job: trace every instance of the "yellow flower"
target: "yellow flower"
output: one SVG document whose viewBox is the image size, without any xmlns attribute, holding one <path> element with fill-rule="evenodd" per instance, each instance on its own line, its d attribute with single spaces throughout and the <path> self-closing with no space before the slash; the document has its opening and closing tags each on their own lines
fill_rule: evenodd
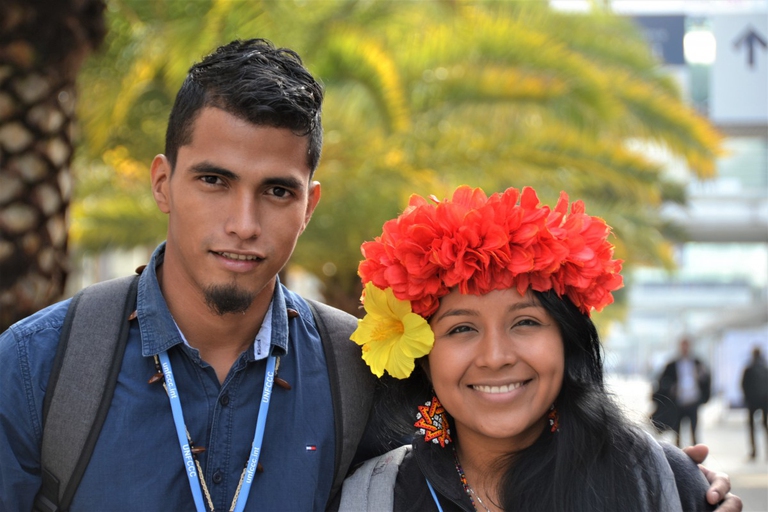
<svg viewBox="0 0 768 512">
<path fill-rule="evenodd" d="M 358 320 L 358 326 L 351 336 L 352 340 L 362 346 L 362 357 L 376 376 L 381 377 L 385 370 L 392 376 L 400 379 L 407 378 L 414 369 L 414 360 L 430 352 L 434 343 L 434 333 L 424 318 L 412 312 L 410 302 L 397 299 L 390 288 L 382 291 L 370 282 L 365 285 L 364 306 L 367 314 L 362 320 Z"/>
</svg>

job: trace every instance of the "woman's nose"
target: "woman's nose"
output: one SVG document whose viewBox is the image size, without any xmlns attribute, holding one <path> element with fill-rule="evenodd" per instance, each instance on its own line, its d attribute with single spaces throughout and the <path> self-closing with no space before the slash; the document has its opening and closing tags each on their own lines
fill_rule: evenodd
<svg viewBox="0 0 768 512">
<path fill-rule="evenodd" d="M 514 364 L 517 360 L 517 354 L 515 349 L 514 342 L 502 333 L 494 331 L 484 334 L 478 347 L 479 351 L 475 362 L 480 366 L 497 369 L 507 365 Z"/>
</svg>

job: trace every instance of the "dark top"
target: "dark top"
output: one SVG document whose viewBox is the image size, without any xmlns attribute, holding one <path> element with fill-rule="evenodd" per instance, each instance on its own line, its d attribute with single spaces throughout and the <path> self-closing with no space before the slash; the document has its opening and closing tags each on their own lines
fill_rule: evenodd
<svg viewBox="0 0 768 512">
<path fill-rule="evenodd" d="M 666 365 L 659 379 L 657 386 L 657 393 L 670 399 L 673 403 L 678 403 L 677 394 L 678 379 L 677 370 L 677 364 L 678 360 L 674 360 Z M 694 358 L 691 360 L 694 364 L 696 372 L 696 379 L 699 390 L 698 406 L 709 401 L 711 394 L 711 375 L 706 365 L 700 359 Z"/>
<path fill-rule="evenodd" d="M 395 484 L 393 512 L 429 512 L 438 510 L 426 482 L 427 478 L 437 493 L 443 512 L 475 512 L 472 504 L 462 485 L 456 469 L 452 449 L 417 440 L 400 465 Z M 697 465 L 679 449 L 667 443 L 661 443 L 661 447 L 656 446 L 660 475 L 666 472 L 668 480 L 674 473 L 674 483 L 662 480 L 662 492 L 669 500 L 671 491 L 675 506 L 679 495 L 680 509 L 686 512 L 710 511 L 715 508 L 706 502 L 705 495 L 708 485 Z M 329 510 L 339 510 L 340 498 L 329 506 Z M 645 496 L 639 496 L 638 500 L 646 500 Z M 665 469 L 661 466 L 666 466 L 664 456 L 669 466 Z M 677 509 L 677 506 L 664 509 Z"/>
<path fill-rule="evenodd" d="M 751 364 L 744 370 L 742 381 L 742 388 L 744 395 L 745 402 L 748 408 L 753 409 L 764 408 L 768 407 L 768 367 L 763 359 L 759 358 L 753 360 Z"/>
</svg>

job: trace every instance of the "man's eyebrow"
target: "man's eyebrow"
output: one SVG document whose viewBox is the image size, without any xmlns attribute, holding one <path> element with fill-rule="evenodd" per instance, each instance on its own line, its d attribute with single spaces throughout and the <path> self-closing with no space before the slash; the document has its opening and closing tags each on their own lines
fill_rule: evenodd
<svg viewBox="0 0 768 512">
<path fill-rule="evenodd" d="M 218 166 L 206 161 L 204 161 L 191 166 L 190 171 L 195 174 L 200 175 L 215 175 L 232 180 L 239 180 L 240 176 L 236 173 L 230 170 Z M 277 186 L 292 190 L 299 190 L 303 188 L 305 184 L 302 180 L 289 176 L 266 177 L 261 184 L 264 186 Z"/>
<path fill-rule="evenodd" d="M 192 173 L 202 175 L 216 175 L 233 180 L 239 179 L 239 176 L 235 173 L 227 169 L 215 165 L 209 162 L 204 161 L 193 165 L 190 169 Z"/>
<path fill-rule="evenodd" d="M 265 186 L 277 186 L 288 189 L 294 190 L 298 190 L 304 188 L 305 183 L 300 180 L 290 176 L 281 176 L 279 177 L 268 177 L 263 180 L 262 184 Z"/>
</svg>

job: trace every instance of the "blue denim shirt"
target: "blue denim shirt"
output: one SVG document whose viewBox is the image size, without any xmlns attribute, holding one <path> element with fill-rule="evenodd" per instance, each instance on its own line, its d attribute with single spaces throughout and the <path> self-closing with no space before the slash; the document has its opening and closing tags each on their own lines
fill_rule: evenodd
<svg viewBox="0 0 768 512">
<path fill-rule="evenodd" d="M 169 400 L 161 384 L 148 384 L 148 379 L 156 372 L 153 356 L 167 349 L 181 398 L 186 426 L 195 445 L 207 448 L 199 457 L 216 510 L 228 510 L 250 451 L 262 393 L 266 361 L 255 359 L 253 349 L 242 352 L 221 386 L 212 367 L 202 361 L 197 350 L 184 344 L 159 288 L 155 268 L 162 263 L 165 247 L 160 245 L 140 278 L 137 302 L 138 321 L 132 322 L 129 339 L 112 404 L 91 460 L 72 503 L 71 511 L 194 511 L 193 499 L 173 421 Z M 253 482 L 246 510 L 275 511 L 323 510 L 330 494 L 334 465 L 334 423 L 329 380 L 322 345 L 309 308 L 302 298 L 278 284 L 272 301 L 271 352 L 281 356 L 279 376 L 291 384 L 292 390 L 274 386 L 260 461 L 264 469 Z M 40 455 L 43 399 L 69 300 L 49 307 L 17 323 L 0 336 L 0 511 L 28 511 L 40 486 Z M 288 320 L 286 307 L 298 311 L 299 316 Z"/>
</svg>

